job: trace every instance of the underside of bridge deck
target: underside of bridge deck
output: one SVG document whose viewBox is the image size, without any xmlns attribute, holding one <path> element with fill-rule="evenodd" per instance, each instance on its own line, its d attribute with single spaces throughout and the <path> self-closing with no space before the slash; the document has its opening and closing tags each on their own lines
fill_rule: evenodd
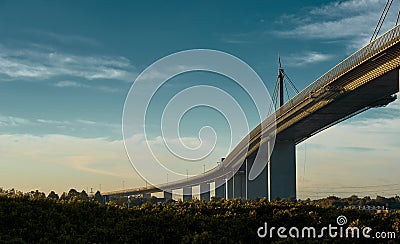
<svg viewBox="0 0 400 244">
<path fill-rule="evenodd" d="M 286 141 L 294 141 L 298 143 L 328 127 L 338 123 L 352 116 L 369 108 L 383 106 L 395 100 L 394 94 L 399 92 L 399 70 L 395 69 L 384 75 L 364 85 L 353 91 L 345 92 L 335 99 L 335 102 L 329 103 L 320 109 L 311 113 L 305 118 L 299 121 L 277 135 L 277 140 Z M 316 98 L 315 103 L 322 102 Z"/>
</svg>

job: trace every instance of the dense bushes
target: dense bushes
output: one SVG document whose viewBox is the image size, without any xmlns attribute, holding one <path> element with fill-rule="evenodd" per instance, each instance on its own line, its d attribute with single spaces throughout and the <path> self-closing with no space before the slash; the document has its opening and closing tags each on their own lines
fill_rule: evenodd
<svg viewBox="0 0 400 244">
<path fill-rule="evenodd" d="M 352 226 L 370 226 L 373 230 L 388 231 L 395 231 L 399 237 L 399 224 L 400 212 L 371 215 L 362 211 L 341 209 L 333 207 L 321 207 L 305 202 L 269 202 L 263 199 L 257 201 L 243 202 L 239 200 L 228 201 L 224 200 L 207 202 L 194 200 L 195 201 L 158 204 L 146 203 L 139 207 L 127 208 L 109 204 L 103 206 L 98 203 L 75 199 L 69 201 L 40 198 L 34 198 L 27 196 L 16 196 L 10 197 L 2 196 L 0 200 L 0 242 L 25 242 L 29 243 L 36 242 L 110 242 L 149 243 L 160 242 L 165 243 L 188 242 L 234 242 L 251 243 L 268 241 L 257 236 L 257 229 L 267 221 L 269 226 L 276 226 L 297 227 L 312 226 L 318 228 L 331 224 L 336 225 L 336 218 L 340 215 L 345 215 Z M 330 243 L 344 241 L 339 239 L 327 239 Z M 354 239 L 346 239 L 353 243 Z M 366 241 L 360 239 L 360 244 Z M 276 235 L 274 240 L 278 241 Z M 282 240 L 288 242 L 292 240 Z"/>
</svg>

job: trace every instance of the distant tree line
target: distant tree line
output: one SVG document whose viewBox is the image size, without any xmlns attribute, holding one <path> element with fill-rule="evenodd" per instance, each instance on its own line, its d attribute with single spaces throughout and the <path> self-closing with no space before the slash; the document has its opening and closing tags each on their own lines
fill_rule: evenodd
<svg viewBox="0 0 400 244">
<path fill-rule="evenodd" d="M 303 200 L 299 200 L 292 198 L 286 200 L 291 202 L 302 201 L 324 207 L 335 207 L 358 206 L 384 206 L 390 209 L 396 209 L 400 210 L 400 196 L 390 197 L 389 198 L 378 195 L 375 199 L 368 196 L 360 198 L 356 195 L 349 196 L 351 197 L 342 198 L 335 196 L 327 196 L 329 197 L 313 200 L 309 199 Z M 46 194 L 37 190 L 24 193 L 15 189 L 5 190 L 0 187 L 0 195 L 15 196 L 13 195 L 22 196 L 27 196 L 33 198 L 44 199 L 44 198 L 67 201 L 75 199 L 77 200 L 96 201 L 104 205 L 105 200 L 99 190 L 94 193 L 96 194 L 88 195 L 85 190 L 79 192 L 75 189 L 71 189 L 67 192 L 63 192 L 60 196 L 52 190 L 46 197 Z M 107 199 L 107 201 L 119 206 L 138 206 L 149 202 L 155 204 L 162 202 L 154 196 L 148 199 L 140 196 L 131 196 L 129 197 L 112 197 Z M 274 201 L 279 201 L 282 199 L 278 198 Z"/>
<path fill-rule="evenodd" d="M 367 206 L 365 205 L 374 206 L 382 206 L 386 207 L 390 209 L 399 209 L 400 211 L 400 197 L 398 196 L 388 198 L 380 196 L 378 196 L 374 199 L 368 196 L 361 198 L 355 195 L 345 198 L 341 198 L 334 196 L 330 196 L 326 198 L 315 200 L 312 201 L 313 204 L 317 204 L 318 205 L 327 207 L 334 206 L 338 207 L 355 206 Z"/>
<path fill-rule="evenodd" d="M 25 196 L 30 198 L 39 199 L 49 199 L 67 201 L 73 200 L 96 201 L 99 203 L 104 203 L 104 201 L 103 197 L 100 192 L 101 191 L 97 191 L 94 195 L 89 196 L 83 189 L 80 193 L 75 189 L 71 189 L 67 192 L 69 193 L 63 192 L 61 196 L 54 192 L 56 191 L 52 191 L 48 194 L 47 198 L 45 193 L 37 190 L 24 193 L 20 191 L 14 189 L 6 190 L 0 188 L 0 195 L 7 196 Z"/>
</svg>

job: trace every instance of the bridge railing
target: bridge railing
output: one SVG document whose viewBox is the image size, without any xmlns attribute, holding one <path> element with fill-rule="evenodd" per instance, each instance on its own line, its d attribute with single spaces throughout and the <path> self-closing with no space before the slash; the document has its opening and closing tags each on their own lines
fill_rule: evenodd
<svg viewBox="0 0 400 244">
<path fill-rule="evenodd" d="M 327 85 L 354 68 L 359 65 L 366 61 L 372 57 L 400 41 L 400 25 L 397 25 L 379 37 L 344 60 L 328 71 L 287 102 L 281 107 L 276 111 L 277 117 L 283 114 L 308 97 L 310 93 L 314 92 Z"/>
</svg>

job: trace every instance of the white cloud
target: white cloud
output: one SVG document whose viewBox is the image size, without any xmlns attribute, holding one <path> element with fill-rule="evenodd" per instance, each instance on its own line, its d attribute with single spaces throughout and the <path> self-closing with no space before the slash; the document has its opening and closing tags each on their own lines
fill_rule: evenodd
<svg viewBox="0 0 400 244">
<path fill-rule="evenodd" d="M 55 82 L 54 86 L 62 88 L 67 87 L 84 88 L 88 88 L 89 86 L 78 82 L 72 81 L 60 81 L 56 83 Z"/>
<path fill-rule="evenodd" d="M 120 89 L 112 87 L 100 85 L 90 85 L 74 81 L 64 80 L 66 81 L 60 81 L 55 83 L 54 85 L 55 87 L 64 88 L 88 88 L 93 89 L 104 92 L 112 93 L 120 91 Z"/>
<path fill-rule="evenodd" d="M 85 56 L 66 53 L 39 47 L 32 47 L 29 49 L 10 49 L 0 45 L 0 75 L 8 79 L 18 79 L 22 78 L 39 79 L 47 79 L 59 76 L 70 76 L 82 78 L 90 80 L 99 79 L 111 79 L 131 82 L 134 78 L 134 68 L 128 59 L 123 57 L 95 56 Z M 77 83 L 65 82 L 57 84 L 60 86 L 68 86 L 77 85 Z"/>
<path fill-rule="evenodd" d="M 372 34 L 371 29 L 372 24 L 376 22 L 369 16 L 360 15 L 362 16 L 354 16 L 343 18 L 342 19 L 325 21 L 309 23 L 307 24 L 298 26 L 293 29 L 285 31 L 278 32 L 281 36 L 295 38 L 318 39 L 325 39 L 329 40 L 334 39 L 349 38 L 361 35 L 364 36 L 367 34 Z"/>
<path fill-rule="evenodd" d="M 98 41 L 84 36 L 73 34 L 64 34 L 56 33 L 40 30 L 35 29 L 33 30 L 26 30 L 27 33 L 32 35 L 32 34 L 42 38 L 45 37 L 54 41 L 54 40 L 60 43 L 65 44 L 75 44 L 88 46 L 92 47 L 93 46 L 101 46 L 101 45 Z"/>
<path fill-rule="evenodd" d="M 0 127 L 5 126 L 13 126 L 11 127 L 22 125 L 27 125 L 32 124 L 34 123 L 30 120 L 25 118 L 10 116 L 5 116 L 0 114 Z"/>
<path fill-rule="evenodd" d="M 253 34 L 254 35 L 259 33 L 253 32 L 247 32 L 245 33 L 239 33 L 227 35 L 224 35 L 221 39 L 222 42 L 232 44 L 248 44 L 254 42 L 252 41 L 254 37 L 252 38 Z"/>
<path fill-rule="evenodd" d="M 311 9 L 309 13 L 316 15 L 330 16 L 334 16 L 355 13 L 369 12 L 373 9 L 381 10 L 386 2 L 386 0 L 349 0 L 347 1 L 339 1 L 333 2 L 323 6 Z"/>
<path fill-rule="evenodd" d="M 79 120 L 76 120 L 77 122 L 90 125 L 93 125 L 98 124 L 94 121 L 88 120 L 77 119 Z"/>
<path fill-rule="evenodd" d="M 59 120 L 49 119 L 45 118 L 31 119 L 0 114 L 0 127 L 8 127 L 27 126 L 30 128 L 35 125 L 37 129 L 38 126 L 49 126 L 62 126 L 77 127 L 82 128 L 80 127 L 87 126 L 106 127 L 115 129 L 119 129 L 121 126 L 121 124 L 105 122 L 101 121 L 96 121 L 84 119 L 68 120 Z"/>
<path fill-rule="evenodd" d="M 72 124 L 68 121 L 59 121 L 55 120 L 41 119 L 37 119 L 36 121 L 43 124 L 58 125 L 63 124 L 61 125 Z"/>
<path fill-rule="evenodd" d="M 310 9 L 301 15 L 283 15 L 281 18 L 285 20 L 284 22 L 286 26 L 292 26 L 294 27 L 281 31 L 277 31 L 274 33 L 282 37 L 293 38 L 330 40 L 340 40 L 345 41 L 347 48 L 352 50 L 360 48 L 368 42 L 378 21 L 381 12 L 386 2 L 385 0 L 348 0 L 346 1 L 338 1 Z M 381 34 L 385 31 L 394 26 L 396 16 L 398 8 L 397 4 L 393 4 L 380 33 Z"/>
<path fill-rule="evenodd" d="M 326 54 L 317 52 L 309 52 L 307 53 L 302 53 L 294 55 L 289 56 L 288 59 L 289 62 L 286 64 L 289 66 L 301 66 L 309 64 L 318 63 L 329 60 L 329 59 L 333 58 L 333 55 Z"/>
</svg>

